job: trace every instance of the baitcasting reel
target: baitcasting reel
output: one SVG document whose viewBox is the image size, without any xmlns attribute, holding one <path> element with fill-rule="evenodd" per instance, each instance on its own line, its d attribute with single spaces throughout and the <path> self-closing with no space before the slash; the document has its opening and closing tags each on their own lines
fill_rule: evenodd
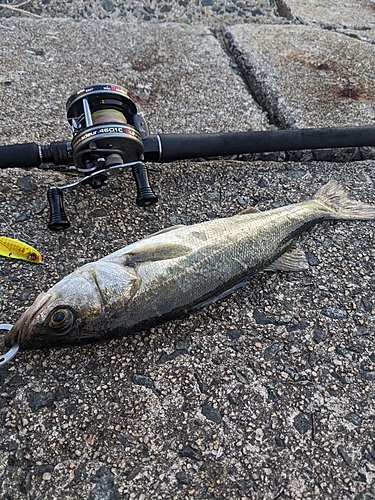
<svg viewBox="0 0 375 500">
<path fill-rule="evenodd" d="M 55 165 L 68 165 L 82 177 L 69 185 L 51 187 L 48 192 L 50 211 L 49 230 L 62 230 L 68 228 L 70 224 L 65 213 L 63 205 L 63 190 L 75 187 L 80 183 L 89 184 L 95 188 L 100 188 L 110 175 L 126 168 L 131 168 L 137 185 L 137 196 L 136 203 L 140 206 L 148 206 L 156 203 L 157 197 L 150 187 L 144 161 L 165 163 L 183 159 L 204 158 L 281 151 L 333 148 L 345 148 L 367 146 L 375 146 L 375 129 L 374 125 L 354 127 L 332 128 L 317 128 L 235 132 L 179 134 L 149 134 L 145 120 L 139 115 L 132 96 L 122 87 L 110 84 L 98 84 L 85 87 L 74 93 L 67 101 L 67 116 L 73 130 L 73 138 L 71 142 L 53 142 L 45 146 L 29 143 L 0 146 L 0 168 L 38 168 L 44 163 L 51 163 Z"/>
<path fill-rule="evenodd" d="M 143 162 L 144 158 L 144 142 L 149 136 L 148 128 L 144 118 L 139 115 L 132 96 L 122 87 L 110 84 L 98 84 L 85 87 L 70 96 L 66 105 L 68 119 L 73 131 L 73 138 L 70 145 L 70 154 L 75 170 L 83 177 L 71 184 L 59 187 L 55 186 L 49 187 L 48 198 L 50 209 L 49 230 L 60 230 L 68 228 L 70 225 L 63 206 L 63 190 L 72 188 L 81 183 L 90 185 L 94 188 L 100 188 L 108 177 L 116 171 L 120 171 L 130 166 L 137 185 L 137 196 L 136 203 L 140 206 L 148 206 L 157 202 L 157 197 L 149 185 L 146 167 Z"/>
</svg>

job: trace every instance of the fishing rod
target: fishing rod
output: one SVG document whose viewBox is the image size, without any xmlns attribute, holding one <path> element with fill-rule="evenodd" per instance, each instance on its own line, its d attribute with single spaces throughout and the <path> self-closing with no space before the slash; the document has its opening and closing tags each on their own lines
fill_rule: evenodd
<svg viewBox="0 0 375 500">
<path fill-rule="evenodd" d="M 315 128 L 284 130 L 186 134 L 150 134 L 146 121 L 138 112 L 134 99 L 128 91 L 120 86 L 109 84 L 97 84 L 84 87 L 71 95 L 66 103 L 67 117 L 74 135 L 71 141 L 53 142 L 48 145 L 42 146 L 35 143 L 28 143 L 0 146 L 0 168 L 37 168 L 44 164 L 53 164 L 57 166 L 68 166 L 80 176 L 77 180 L 64 186 L 50 186 L 47 195 L 50 208 L 49 229 L 56 231 L 67 229 L 70 225 L 63 204 L 63 191 L 75 187 L 80 184 L 89 184 L 94 188 L 100 188 L 110 176 L 127 168 L 131 168 L 136 184 L 137 191 L 136 204 L 143 207 L 155 204 L 158 199 L 150 185 L 145 161 L 163 163 L 177 160 L 257 153 L 284 151 L 369 146 L 375 146 L 375 127 L 369 126 L 334 128 Z"/>
</svg>

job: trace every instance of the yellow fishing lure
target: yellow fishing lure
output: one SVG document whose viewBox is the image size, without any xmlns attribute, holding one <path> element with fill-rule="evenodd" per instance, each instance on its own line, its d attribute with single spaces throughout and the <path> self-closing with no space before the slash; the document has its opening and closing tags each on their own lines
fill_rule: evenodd
<svg viewBox="0 0 375 500">
<path fill-rule="evenodd" d="M 36 249 L 29 245 L 17 239 L 12 238 L 3 236 L 0 236 L 0 255 L 9 258 L 19 259 L 34 263 L 40 263 L 42 260 L 42 256 Z"/>
</svg>

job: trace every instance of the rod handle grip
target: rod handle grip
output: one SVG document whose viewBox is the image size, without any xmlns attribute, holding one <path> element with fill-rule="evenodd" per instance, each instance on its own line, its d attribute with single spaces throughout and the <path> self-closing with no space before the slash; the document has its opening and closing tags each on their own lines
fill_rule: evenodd
<svg viewBox="0 0 375 500">
<path fill-rule="evenodd" d="M 10 145 L 0 146 L 0 168 L 13 168 L 17 167 L 22 168 L 30 168 L 39 167 L 41 164 L 41 158 L 40 154 L 39 147 L 36 143 L 25 143 L 23 144 L 16 144 Z"/>
</svg>

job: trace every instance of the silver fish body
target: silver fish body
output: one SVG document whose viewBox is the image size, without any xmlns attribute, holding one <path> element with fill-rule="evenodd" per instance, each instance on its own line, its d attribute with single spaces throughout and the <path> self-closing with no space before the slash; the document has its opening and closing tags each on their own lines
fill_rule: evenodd
<svg viewBox="0 0 375 500">
<path fill-rule="evenodd" d="M 252 212 L 187 226 L 176 226 L 162 231 L 117 251 L 97 261 L 86 264 L 64 278 L 45 293 L 39 295 L 32 306 L 21 316 L 9 333 L 6 342 L 8 346 L 19 343 L 21 349 L 76 344 L 128 334 L 162 322 L 189 310 L 208 300 L 217 296 L 266 268 L 293 270 L 307 268 L 303 253 L 292 248 L 294 239 L 306 229 L 325 219 L 375 219 L 375 206 L 365 204 L 349 199 L 338 184 L 332 181 L 321 188 L 311 200 L 264 212 Z"/>
</svg>

